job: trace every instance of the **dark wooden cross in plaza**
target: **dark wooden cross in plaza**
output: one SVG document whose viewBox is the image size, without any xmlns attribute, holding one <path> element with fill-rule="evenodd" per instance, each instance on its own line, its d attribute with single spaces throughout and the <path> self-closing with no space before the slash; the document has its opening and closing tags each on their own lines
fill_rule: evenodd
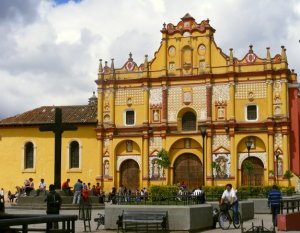
<svg viewBox="0 0 300 233">
<path fill-rule="evenodd" d="M 53 131 L 55 135 L 55 145 L 54 166 L 54 183 L 55 189 L 61 189 L 61 153 L 62 137 L 62 133 L 65 131 L 73 131 L 78 130 L 76 126 L 70 124 L 62 123 L 62 112 L 61 108 L 55 108 L 55 120 L 54 124 L 44 125 L 40 126 L 39 129 L 41 131 Z"/>
</svg>

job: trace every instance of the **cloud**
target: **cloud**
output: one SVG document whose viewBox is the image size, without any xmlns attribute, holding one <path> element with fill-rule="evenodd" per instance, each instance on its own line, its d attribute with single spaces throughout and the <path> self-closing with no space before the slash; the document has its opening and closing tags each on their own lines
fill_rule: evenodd
<svg viewBox="0 0 300 233">
<path fill-rule="evenodd" d="M 111 63 L 111 58 L 115 58 L 115 67 L 122 67 L 128 58 L 128 54 L 132 52 L 133 58 L 137 64 L 143 63 L 144 55 L 148 53 L 150 61 L 160 45 L 163 23 L 172 23 L 176 25 L 186 13 L 190 13 L 198 23 L 209 17 L 211 25 L 216 29 L 214 37 L 217 44 L 228 55 L 229 48 L 233 48 L 235 56 L 240 59 L 248 52 L 249 45 L 253 44 L 254 52 L 261 57 L 265 57 L 267 47 L 271 47 L 272 56 L 281 52 L 281 45 L 286 45 L 290 68 L 300 71 L 300 64 L 296 61 L 300 50 L 298 27 L 300 29 L 300 4 L 294 0 L 289 1 L 279 0 L 275 3 L 271 0 L 258 1 L 248 0 L 241 1 L 237 0 L 205 0 L 201 1 L 191 0 L 186 3 L 180 0 L 101 0 L 95 0 L 69 1 L 64 4 L 58 4 L 51 0 L 13 0 L 1 0 L 0 5 L 0 78 L 1 82 L 0 89 L 0 118 L 11 116 L 43 105 L 59 105 L 86 104 L 89 98 L 96 89 L 96 84 L 98 64 L 100 58 Z"/>
</svg>

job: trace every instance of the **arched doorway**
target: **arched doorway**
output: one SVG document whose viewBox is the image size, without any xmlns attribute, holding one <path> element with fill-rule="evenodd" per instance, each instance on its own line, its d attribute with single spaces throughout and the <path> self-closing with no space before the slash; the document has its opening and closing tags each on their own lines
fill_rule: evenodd
<svg viewBox="0 0 300 233">
<path fill-rule="evenodd" d="M 265 185 L 264 184 L 264 166 L 261 160 L 255 157 L 249 157 L 243 161 L 241 169 L 242 169 L 242 185 L 261 186 Z M 252 168 L 249 173 L 248 170 L 246 168 L 247 163 L 250 163 L 250 168 L 252 162 Z"/>
<path fill-rule="evenodd" d="M 183 154 L 176 159 L 174 165 L 174 182 L 178 183 L 184 181 L 187 186 L 188 189 L 193 189 L 202 185 L 203 183 L 203 168 L 202 164 L 197 156 L 193 155 L 195 154 L 185 153 L 187 154 Z"/>
<path fill-rule="evenodd" d="M 137 162 L 131 159 L 128 159 L 123 162 L 120 167 L 120 185 L 122 185 L 127 188 L 127 190 L 135 191 L 136 188 L 139 188 L 139 166 Z"/>
</svg>

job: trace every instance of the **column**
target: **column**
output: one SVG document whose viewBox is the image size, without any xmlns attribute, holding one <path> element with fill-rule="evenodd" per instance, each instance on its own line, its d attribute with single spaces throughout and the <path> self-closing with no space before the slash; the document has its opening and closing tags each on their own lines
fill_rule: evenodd
<svg viewBox="0 0 300 233">
<path fill-rule="evenodd" d="M 273 88 L 272 84 L 273 86 L 273 81 L 271 80 L 267 80 L 266 85 L 267 83 L 267 114 L 268 118 L 272 118 L 273 116 Z M 269 76 L 266 78 L 270 79 L 272 78 L 271 75 L 267 75 Z"/>
<path fill-rule="evenodd" d="M 164 85 L 162 87 L 162 106 L 163 104 L 162 109 L 162 123 L 165 123 L 166 125 L 167 121 L 167 113 L 168 105 L 167 100 L 168 102 L 167 95 L 167 87 L 168 86 Z"/>
<path fill-rule="evenodd" d="M 211 73 L 211 35 L 207 36 L 207 47 L 206 45 L 207 49 L 206 51 L 205 66 L 206 64 L 205 71 L 207 73 Z"/>
<path fill-rule="evenodd" d="M 110 121 L 112 126 L 114 126 L 115 122 L 115 91 L 113 87 L 111 87 L 109 91 L 110 91 L 109 99 L 110 115 Z"/>
<path fill-rule="evenodd" d="M 229 107 L 229 112 L 228 117 L 229 115 L 229 120 L 235 120 L 235 85 L 234 81 L 231 81 L 229 84 L 229 95 L 230 97 L 228 105 Z"/>
<path fill-rule="evenodd" d="M 290 167 L 289 149 L 288 144 L 288 134 L 285 130 L 282 134 L 282 147 L 283 153 L 282 157 L 283 161 L 283 175 L 285 172 L 286 171 L 291 169 L 289 169 Z"/>
<path fill-rule="evenodd" d="M 102 126 L 103 124 L 103 90 L 102 88 L 98 88 L 98 96 L 97 107 L 97 111 L 98 125 Z"/>
<path fill-rule="evenodd" d="M 119 169 L 117 168 L 117 164 L 116 155 L 114 153 L 113 139 L 113 135 L 111 134 L 109 137 L 109 158 L 110 156 L 109 165 L 109 177 L 112 177 L 113 181 L 113 186 L 117 187 L 118 186 L 117 181 L 117 172 Z"/>
<path fill-rule="evenodd" d="M 274 176 L 273 181 L 274 181 L 276 176 L 275 172 L 274 155 L 275 150 L 274 147 L 274 134 L 273 130 L 268 130 L 268 150 L 267 148 L 268 167 L 267 172 L 268 170 L 267 179 L 267 183 L 269 183 L 269 175 L 270 171 L 273 171 Z"/>
<path fill-rule="evenodd" d="M 210 131 L 207 133 L 206 140 L 206 153 L 205 151 L 206 157 L 206 165 L 207 163 L 206 170 L 206 177 L 209 177 L 211 181 L 211 186 L 212 184 L 213 179 L 212 168 L 212 135 Z"/>
<path fill-rule="evenodd" d="M 230 146 L 231 164 L 230 177 L 234 176 L 235 186 L 233 187 L 238 187 L 239 185 L 239 179 L 238 181 L 239 176 L 238 173 L 239 169 L 239 165 L 238 154 L 236 153 L 235 142 L 235 137 L 234 132 L 230 132 L 229 137 L 230 142 Z M 234 130 L 233 128 L 232 131 Z"/>
<path fill-rule="evenodd" d="M 287 93 L 287 81 L 284 77 L 284 80 L 281 81 L 281 87 L 282 103 L 282 113 L 284 117 L 287 117 L 288 116 L 288 112 L 287 108 L 288 104 Z"/>
<path fill-rule="evenodd" d="M 143 134 L 143 147 L 142 162 L 143 166 L 142 170 L 142 174 L 143 186 L 148 186 L 149 170 L 149 137 L 146 133 L 144 136 Z"/>
<path fill-rule="evenodd" d="M 143 106 L 144 121 L 143 123 L 147 125 L 149 124 L 149 89 L 146 85 L 143 89 L 144 93 L 143 92 L 144 96 L 144 108 Z"/>
<path fill-rule="evenodd" d="M 98 150 L 99 158 L 98 169 L 99 169 L 98 173 L 99 175 L 97 177 L 97 181 L 99 181 L 100 185 L 103 186 L 103 140 L 102 136 L 98 137 L 97 136 L 98 142 Z"/>
<path fill-rule="evenodd" d="M 207 112 L 207 121 L 211 121 L 212 119 L 212 85 L 210 84 L 206 84 L 206 96 Z"/>
</svg>

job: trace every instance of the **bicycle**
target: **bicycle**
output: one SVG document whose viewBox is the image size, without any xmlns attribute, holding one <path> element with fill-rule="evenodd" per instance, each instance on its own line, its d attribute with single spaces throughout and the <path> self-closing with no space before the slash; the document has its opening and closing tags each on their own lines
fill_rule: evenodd
<svg viewBox="0 0 300 233">
<path fill-rule="evenodd" d="M 233 222 L 233 211 L 232 206 L 231 206 L 226 203 L 224 203 L 220 205 L 220 212 L 218 218 L 219 225 L 221 229 L 225 230 L 229 229 L 229 228 L 232 222 L 234 227 L 235 228 L 237 229 L 240 228 L 241 224 L 242 221 L 240 212 L 238 210 L 238 222 L 237 224 L 234 220 Z"/>
<path fill-rule="evenodd" d="M 100 225 L 104 225 L 105 223 L 105 216 L 99 213 L 98 212 L 99 217 L 98 218 L 94 218 L 94 222 L 98 223 L 97 224 L 97 227 L 96 229 L 97 231 Z"/>
</svg>

